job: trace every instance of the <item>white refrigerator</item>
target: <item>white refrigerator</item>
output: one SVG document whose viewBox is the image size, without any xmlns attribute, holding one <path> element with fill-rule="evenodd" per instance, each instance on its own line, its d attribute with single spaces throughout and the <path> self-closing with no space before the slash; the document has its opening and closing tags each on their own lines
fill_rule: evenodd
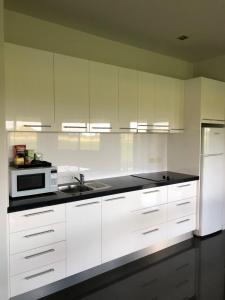
<svg viewBox="0 0 225 300">
<path fill-rule="evenodd" d="M 224 187 L 225 183 L 224 170 L 225 165 L 224 160 L 224 128 L 217 126 L 208 125 L 208 127 L 202 127 L 202 136 L 201 159 L 200 193 L 199 222 L 199 229 L 196 234 L 200 236 L 205 236 L 216 232 L 222 230 L 224 222 L 224 210 L 225 206 Z"/>
</svg>

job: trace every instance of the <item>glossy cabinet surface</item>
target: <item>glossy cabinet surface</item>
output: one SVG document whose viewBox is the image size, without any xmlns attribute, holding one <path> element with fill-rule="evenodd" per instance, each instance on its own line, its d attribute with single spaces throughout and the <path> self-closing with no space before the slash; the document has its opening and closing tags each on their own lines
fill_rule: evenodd
<svg viewBox="0 0 225 300">
<path fill-rule="evenodd" d="M 201 117 L 202 121 L 224 121 L 225 119 L 225 83 L 223 82 L 205 78 L 201 78 L 200 80 L 201 88 Z"/>
<path fill-rule="evenodd" d="M 7 43 L 5 45 L 5 88 L 6 110 L 6 125 L 8 129 L 22 131 L 48 131 L 53 129 L 54 125 L 54 102 L 53 79 L 53 54 L 49 52 Z"/>
<path fill-rule="evenodd" d="M 118 117 L 119 131 L 124 132 L 137 132 L 137 122 L 138 114 L 137 110 L 138 104 L 138 72 L 133 70 L 123 68 L 119 68 L 118 71 Z"/>
<path fill-rule="evenodd" d="M 90 92 L 90 132 L 112 132 L 118 130 L 118 71 L 117 67 L 110 65 L 94 62 L 90 62 L 90 87 L 89 85 Z"/>
<path fill-rule="evenodd" d="M 58 54 L 54 54 L 54 78 L 55 100 L 55 116 L 57 128 L 58 131 L 71 132 L 86 132 L 90 129 L 88 127 L 89 121 L 89 92 L 88 88 L 89 80 L 89 61 L 77 58 Z"/>
<path fill-rule="evenodd" d="M 69 276 L 91 268 L 101 264 L 101 199 L 97 198 L 91 200 L 87 200 L 69 203 L 66 208 L 67 212 L 67 225 L 66 229 L 67 239 L 67 275 Z"/>
</svg>

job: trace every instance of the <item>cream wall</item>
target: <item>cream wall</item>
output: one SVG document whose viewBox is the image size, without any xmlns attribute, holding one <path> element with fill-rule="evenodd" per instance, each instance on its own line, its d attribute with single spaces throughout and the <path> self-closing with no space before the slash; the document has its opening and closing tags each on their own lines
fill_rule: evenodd
<svg viewBox="0 0 225 300">
<path fill-rule="evenodd" d="M 102 62 L 150 72 L 174 77 L 184 79 L 193 77 L 193 64 L 182 60 L 145 50 L 120 43 L 76 30 L 45 21 L 25 15 L 11 11 L 5 10 L 5 41 L 27 46 L 79 57 Z"/>
<path fill-rule="evenodd" d="M 218 80 L 225 81 L 225 55 L 217 57 L 211 59 L 202 61 L 194 64 L 194 75 L 195 77 L 202 76 L 212 78 Z"/>
<path fill-rule="evenodd" d="M 4 45 L 3 22 L 3 0 L 0 0 L 0 108 L 0 151 L 1 163 L 0 174 L 0 299 L 4 300 L 8 299 L 8 274 L 7 245 L 7 214 L 8 198 L 7 181 L 8 177 L 7 164 L 7 148 L 6 143 L 4 107 L 4 68 L 3 70 L 4 62 Z"/>
</svg>

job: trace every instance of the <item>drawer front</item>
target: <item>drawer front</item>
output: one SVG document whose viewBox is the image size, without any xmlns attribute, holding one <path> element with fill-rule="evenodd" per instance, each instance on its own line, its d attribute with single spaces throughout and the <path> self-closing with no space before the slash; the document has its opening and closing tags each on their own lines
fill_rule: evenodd
<svg viewBox="0 0 225 300">
<path fill-rule="evenodd" d="M 9 214 L 9 224 L 10 232 L 17 232 L 31 229 L 32 228 L 43 226 L 56 223 L 64 222 L 65 220 L 65 206 L 63 203 L 62 205 L 48 206 L 49 207 L 40 208 L 12 213 Z"/>
<path fill-rule="evenodd" d="M 60 261 L 65 260 L 65 242 L 59 242 L 61 243 L 54 244 L 47 246 L 31 250 L 21 253 L 10 256 L 10 276 L 14 276 L 14 275 L 30 271 L 31 270 L 36 269 L 49 264 Z"/>
<path fill-rule="evenodd" d="M 144 210 L 140 210 L 130 213 L 132 214 L 132 218 L 131 229 L 132 231 L 141 230 L 141 229 L 150 227 L 161 223 L 165 223 L 167 220 L 167 204 L 163 204 L 165 205 L 156 206 L 148 208 L 142 209 Z"/>
<path fill-rule="evenodd" d="M 155 188 L 145 189 L 141 191 L 139 191 L 139 196 L 135 199 L 133 209 L 136 210 L 142 209 L 150 207 L 156 206 L 167 203 L 167 187 L 157 187 L 159 188 Z"/>
<path fill-rule="evenodd" d="M 196 215 L 191 215 L 169 222 L 168 225 L 168 237 L 169 239 L 175 237 L 192 231 L 196 229 Z"/>
<path fill-rule="evenodd" d="M 180 218 L 188 215 L 195 214 L 196 208 L 196 198 L 189 198 L 191 199 L 186 199 L 175 202 L 172 202 L 168 204 L 168 220 L 172 220 Z"/>
<path fill-rule="evenodd" d="M 195 197 L 196 197 L 197 193 L 197 181 L 192 181 L 190 182 L 186 182 L 172 185 L 168 186 L 168 202 L 178 201 L 184 199 Z"/>
<path fill-rule="evenodd" d="M 25 231 L 21 231 L 10 235 L 10 254 L 14 254 L 27 251 L 27 250 L 34 249 L 44 246 L 48 245 L 65 240 L 65 223 L 58 223 L 60 224 L 55 224 L 47 226 L 45 226 Z"/>
<path fill-rule="evenodd" d="M 143 249 L 150 246 L 155 244 L 161 241 L 166 239 L 167 235 L 166 232 L 166 226 L 165 224 L 162 224 L 158 225 L 146 228 L 142 230 L 138 231 L 133 234 L 134 247 L 135 251 L 138 250 Z"/>
<path fill-rule="evenodd" d="M 64 261 L 56 263 L 47 265 L 47 266 L 30 271 L 22 274 L 11 277 L 10 280 L 11 297 L 21 294 L 40 287 L 51 283 L 61 279 L 65 277 L 65 261 Z"/>
</svg>

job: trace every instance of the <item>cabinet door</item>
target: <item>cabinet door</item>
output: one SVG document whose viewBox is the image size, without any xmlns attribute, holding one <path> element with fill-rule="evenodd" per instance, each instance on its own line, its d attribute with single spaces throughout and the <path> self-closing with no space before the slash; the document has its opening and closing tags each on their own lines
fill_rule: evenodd
<svg viewBox="0 0 225 300">
<path fill-rule="evenodd" d="M 9 44 L 5 44 L 5 86 L 6 108 L 6 117 L 8 128 L 14 130 L 37 131 L 42 131 L 51 130 L 54 124 L 54 113 L 53 78 L 53 54 L 48 52 L 30 48 Z"/>
<path fill-rule="evenodd" d="M 162 131 L 166 131 L 170 128 L 170 124 L 172 119 L 173 113 L 173 95 L 174 83 L 173 79 L 168 77 L 156 75 L 155 78 L 155 107 L 154 122 L 155 130 L 156 128 L 159 132 Z"/>
<path fill-rule="evenodd" d="M 138 110 L 138 131 L 141 132 L 147 132 L 152 129 L 153 124 L 154 122 L 155 104 L 154 100 L 155 98 L 155 76 L 152 74 L 141 72 L 139 72 L 139 89 Z"/>
<path fill-rule="evenodd" d="M 100 63 L 94 62 L 90 62 L 90 132 L 110 132 L 118 130 L 118 71 L 117 67 Z"/>
<path fill-rule="evenodd" d="M 85 60 L 58 54 L 54 54 L 54 69 L 55 91 L 55 115 L 57 127 L 58 130 L 73 132 L 86 132 L 89 121 L 89 92 L 88 88 L 89 80 L 89 64 L 87 60 Z"/>
<path fill-rule="evenodd" d="M 94 199 L 74 202 L 67 204 L 66 212 L 67 214 L 67 276 L 72 275 L 96 266 L 101 264 L 101 198 L 96 198 Z"/>
<path fill-rule="evenodd" d="M 133 203 L 138 195 L 135 191 L 130 193 L 124 193 L 108 196 L 103 197 L 102 202 L 102 261 L 103 263 L 123 256 L 132 252 L 133 251 L 132 238 L 132 215 Z"/>
<path fill-rule="evenodd" d="M 119 86 L 118 84 L 119 92 L 119 104 L 118 102 L 119 108 L 119 127 L 120 131 L 131 132 L 136 132 L 137 130 L 137 115 L 138 93 L 138 72 L 136 71 L 131 70 L 123 68 L 119 68 Z"/>
<path fill-rule="evenodd" d="M 225 83 L 218 81 L 210 79 L 203 78 L 201 79 L 202 85 L 202 100 L 201 105 L 202 111 L 202 115 L 201 117 L 203 121 L 224 121 L 225 119 L 225 111 L 224 113 L 225 107 Z"/>
<path fill-rule="evenodd" d="M 170 126 L 171 132 L 176 132 L 184 129 L 184 81 L 182 80 L 177 79 L 173 79 L 173 85 L 171 86 L 172 90 L 172 105 L 171 110 L 172 108 L 172 114 L 170 122 Z"/>
</svg>

